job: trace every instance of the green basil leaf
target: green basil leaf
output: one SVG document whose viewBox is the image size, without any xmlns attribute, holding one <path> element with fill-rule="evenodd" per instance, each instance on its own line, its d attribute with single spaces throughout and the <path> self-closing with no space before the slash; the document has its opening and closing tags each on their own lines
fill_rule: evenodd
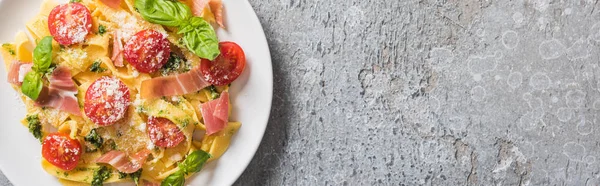
<svg viewBox="0 0 600 186">
<path fill-rule="evenodd" d="M 161 0 L 135 0 L 135 7 L 144 19 L 152 23 L 159 24 L 167 26 L 176 27 L 181 25 L 188 19 L 193 16 L 189 7 L 182 3 L 177 1 Z"/>
<path fill-rule="evenodd" d="M 181 170 L 186 174 L 199 172 L 208 159 L 212 157 L 211 156 L 210 154 L 206 152 L 201 150 L 197 150 L 188 155 L 184 161 L 180 164 L 179 165 L 180 170 Z"/>
<path fill-rule="evenodd" d="M 21 87 L 21 90 L 23 94 L 27 96 L 33 100 L 36 100 L 38 97 L 43 88 L 42 75 L 33 71 L 30 71 L 25 75 L 23 83 Z"/>
<path fill-rule="evenodd" d="M 52 60 L 52 39 L 54 39 L 50 36 L 46 36 L 39 42 L 34 50 L 33 55 L 33 60 L 34 64 L 32 68 L 35 71 L 41 73 L 45 73 L 49 68 L 51 64 Z"/>
<path fill-rule="evenodd" d="M 186 27 L 183 28 L 182 31 L 188 31 L 183 33 L 184 43 L 190 51 L 202 58 L 213 60 L 220 54 L 219 46 L 219 42 L 215 32 L 211 25 L 200 17 L 192 17 L 190 22 L 193 28 L 191 30 Z"/>
<path fill-rule="evenodd" d="M 185 182 L 185 178 L 184 174 L 180 171 L 178 171 L 170 175 L 161 182 L 161 186 L 183 186 Z"/>
<path fill-rule="evenodd" d="M 190 24 L 185 24 L 185 25 L 178 27 L 181 29 L 178 32 L 178 34 L 183 34 L 187 32 L 193 31 L 194 30 L 194 26 L 193 26 Z"/>
</svg>

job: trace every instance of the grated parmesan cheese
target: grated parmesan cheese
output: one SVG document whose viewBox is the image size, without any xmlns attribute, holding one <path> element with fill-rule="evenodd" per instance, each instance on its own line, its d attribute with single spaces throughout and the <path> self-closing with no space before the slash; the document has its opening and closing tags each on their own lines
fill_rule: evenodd
<svg viewBox="0 0 600 186">
<path fill-rule="evenodd" d="M 147 147 L 145 147 L 149 150 L 153 150 L 155 147 L 153 143 L 152 142 L 148 142 Z"/>
<path fill-rule="evenodd" d="M 138 130 L 142 131 L 143 132 L 147 131 L 146 130 L 146 123 L 143 122 L 138 125 Z"/>
<path fill-rule="evenodd" d="M 132 73 L 132 75 L 135 79 L 136 78 L 139 76 L 139 72 L 138 71 L 134 69 Z"/>
<path fill-rule="evenodd" d="M 178 153 L 176 153 L 172 155 L 169 159 L 171 159 L 171 160 L 176 162 L 182 160 L 182 156 Z"/>
</svg>

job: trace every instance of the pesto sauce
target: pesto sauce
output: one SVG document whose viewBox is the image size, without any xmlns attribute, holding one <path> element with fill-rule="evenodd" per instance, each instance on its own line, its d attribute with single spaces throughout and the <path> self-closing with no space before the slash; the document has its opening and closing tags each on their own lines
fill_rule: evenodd
<svg viewBox="0 0 600 186">
<path fill-rule="evenodd" d="M 35 115 L 28 115 L 26 119 L 28 123 L 29 132 L 33 134 L 34 137 L 42 142 L 42 133 L 41 131 L 42 127 L 41 123 L 37 114 Z"/>
<path fill-rule="evenodd" d="M 109 179 L 112 175 L 112 171 L 106 167 L 104 165 L 97 170 L 95 171 L 93 175 L 93 179 L 91 183 L 92 186 L 102 186 L 105 180 Z"/>
<path fill-rule="evenodd" d="M 14 56 L 16 53 L 14 49 L 12 48 L 13 46 L 12 44 L 4 43 L 6 44 L 2 44 L 2 47 L 6 49 L 4 50 L 7 50 L 9 54 Z"/>
<path fill-rule="evenodd" d="M 102 36 L 103 34 L 107 32 L 106 27 L 103 25 L 99 25 L 98 29 L 98 33 Z"/>
<path fill-rule="evenodd" d="M 97 61 L 94 61 L 92 65 L 91 65 L 89 70 L 92 72 L 98 73 L 102 73 L 102 72 L 106 71 L 106 69 L 101 67 L 101 63 L 102 64 L 100 60 L 95 60 Z"/>
<path fill-rule="evenodd" d="M 96 149 L 98 149 L 102 147 L 104 141 L 102 137 L 97 133 L 96 129 L 92 129 L 84 138 L 85 141 L 90 143 L 96 147 Z"/>
</svg>

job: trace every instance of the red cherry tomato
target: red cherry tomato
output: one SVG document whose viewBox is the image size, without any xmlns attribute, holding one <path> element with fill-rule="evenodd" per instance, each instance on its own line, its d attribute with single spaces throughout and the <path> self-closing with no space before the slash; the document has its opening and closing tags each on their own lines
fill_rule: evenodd
<svg viewBox="0 0 600 186">
<path fill-rule="evenodd" d="M 201 71 L 204 76 L 206 81 L 214 85 L 220 86 L 229 84 L 230 83 L 237 79 L 244 70 L 245 69 L 246 61 L 244 52 L 240 46 L 233 42 L 219 42 L 220 55 L 214 60 L 210 61 L 206 59 L 202 59 L 201 66 Z"/>
<path fill-rule="evenodd" d="M 64 45 L 69 45 L 83 42 L 88 34 L 91 30 L 92 26 L 92 19 L 91 14 L 87 7 L 79 3 L 70 3 L 57 6 L 50 12 L 48 19 L 48 26 L 50 33 L 59 44 Z"/>
<path fill-rule="evenodd" d="M 175 147 L 185 139 L 184 135 L 181 131 L 178 126 L 168 119 L 151 116 L 148 120 L 148 134 L 151 140 L 156 146 L 163 147 Z"/>
<path fill-rule="evenodd" d="M 162 67 L 168 61 L 170 54 L 170 43 L 164 34 L 154 30 L 144 30 L 137 33 L 129 39 L 125 46 L 124 51 L 124 56 L 127 61 L 140 72 L 146 73 L 150 73 L 154 72 Z"/>
<path fill-rule="evenodd" d="M 61 169 L 69 171 L 74 169 L 77 165 L 82 153 L 80 144 L 76 139 L 71 139 L 68 135 L 64 134 L 56 133 L 52 133 L 45 137 L 42 146 L 42 154 L 43 158 L 53 165 Z"/>
<path fill-rule="evenodd" d="M 107 126 L 113 124 L 124 117 L 130 103 L 130 90 L 125 84 L 118 79 L 109 77 L 101 77 L 88 87 L 85 97 L 84 106 L 84 112 L 89 119 L 100 126 Z"/>
</svg>

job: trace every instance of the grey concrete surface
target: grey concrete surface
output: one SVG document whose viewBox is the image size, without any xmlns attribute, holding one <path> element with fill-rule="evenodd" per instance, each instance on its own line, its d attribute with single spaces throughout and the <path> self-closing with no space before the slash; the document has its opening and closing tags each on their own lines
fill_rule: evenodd
<svg viewBox="0 0 600 186">
<path fill-rule="evenodd" d="M 235 185 L 595 185 L 600 184 L 600 133 L 600 117 L 597 113 L 600 109 L 600 5 L 596 0 L 359 0 L 250 0 L 263 25 L 272 52 L 275 87 L 272 113 L 265 136 L 253 161 Z M 0 184 L 7 185 L 4 178 Z"/>
</svg>

